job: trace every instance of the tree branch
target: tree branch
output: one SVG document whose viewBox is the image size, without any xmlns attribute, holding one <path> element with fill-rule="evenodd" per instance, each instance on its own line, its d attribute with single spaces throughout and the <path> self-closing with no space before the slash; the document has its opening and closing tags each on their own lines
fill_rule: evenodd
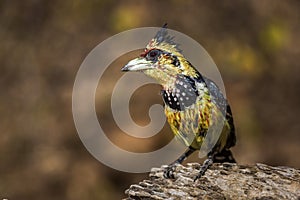
<svg viewBox="0 0 300 200">
<path fill-rule="evenodd" d="M 159 200 L 166 199 L 251 199 L 291 199 L 300 200 L 300 170 L 288 167 L 274 167 L 263 164 L 257 164 L 253 166 L 246 166 L 226 163 L 222 164 L 213 164 L 207 171 L 203 177 L 194 182 L 193 179 L 197 174 L 201 164 L 195 163 L 188 163 L 186 167 L 181 165 L 176 166 L 175 179 L 165 179 L 163 176 L 163 170 L 166 166 L 162 168 L 153 168 L 150 173 L 149 180 L 144 180 L 138 184 L 131 185 L 125 192 L 127 196 L 126 200 L 147 199 L 155 199 Z"/>
</svg>

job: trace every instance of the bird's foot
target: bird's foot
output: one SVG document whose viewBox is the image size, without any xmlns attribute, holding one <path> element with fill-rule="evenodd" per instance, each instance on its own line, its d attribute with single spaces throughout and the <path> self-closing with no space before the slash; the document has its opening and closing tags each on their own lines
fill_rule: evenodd
<svg viewBox="0 0 300 200">
<path fill-rule="evenodd" d="M 200 168 L 198 175 L 194 178 L 194 182 L 195 181 L 203 176 L 207 170 L 213 163 L 213 159 L 210 157 L 206 159 L 203 164 Z"/>
<path fill-rule="evenodd" d="M 196 177 L 195 175 L 194 182 L 200 178 L 205 174 L 205 171 L 200 169 L 199 173 L 198 173 Z"/>
<path fill-rule="evenodd" d="M 176 166 L 177 168 L 178 163 L 173 163 L 169 165 L 164 169 L 163 177 L 164 175 L 164 178 L 170 179 L 174 179 L 175 177 L 174 173 L 176 170 Z"/>
</svg>

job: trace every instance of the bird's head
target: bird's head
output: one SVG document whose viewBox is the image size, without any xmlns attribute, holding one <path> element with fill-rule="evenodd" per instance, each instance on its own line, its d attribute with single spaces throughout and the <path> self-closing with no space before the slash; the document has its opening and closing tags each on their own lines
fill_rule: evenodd
<svg viewBox="0 0 300 200">
<path fill-rule="evenodd" d="M 198 71 L 186 60 L 178 46 L 173 40 L 175 38 L 168 35 L 167 28 L 164 26 L 148 44 L 143 53 L 139 57 L 132 60 L 127 63 L 122 69 L 122 71 L 140 71 L 150 77 L 155 79 L 159 83 L 163 86 L 166 86 L 172 82 L 179 75 L 187 76 L 197 78 L 199 75 Z"/>
</svg>

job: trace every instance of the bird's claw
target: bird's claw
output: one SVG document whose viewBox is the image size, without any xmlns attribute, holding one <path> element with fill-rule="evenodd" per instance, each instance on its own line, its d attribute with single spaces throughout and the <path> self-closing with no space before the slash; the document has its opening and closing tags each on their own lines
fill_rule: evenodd
<svg viewBox="0 0 300 200">
<path fill-rule="evenodd" d="M 168 166 L 168 167 L 164 169 L 164 173 L 163 174 L 164 178 L 170 179 L 174 179 L 175 177 L 174 173 L 176 169 L 176 164 L 171 164 L 169 165 Z"/>
<path fill-rule="evenodd" d="M 200 169 L 199 173 L 198 173 L 196 177 L 195 175 L 194 182 L 196 181 L 204 175 L 205 171 L 202 169 Z"/>
<path fill-rule="evenodd" d="M 213 164 L 213 160 L 211 156 L 209 156 L 204 162 L 200 168 L 198 175 L 194 178 L 194 182 L 195 181 L 203 176 L 209 167 Z"/>
</svg>

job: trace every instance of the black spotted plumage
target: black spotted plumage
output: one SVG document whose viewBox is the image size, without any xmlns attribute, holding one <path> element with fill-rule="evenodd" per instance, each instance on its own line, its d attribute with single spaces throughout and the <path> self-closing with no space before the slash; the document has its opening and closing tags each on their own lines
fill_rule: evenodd
<svg viewBox="0 0 300 200">
<path fill-rule="evenodd" d="M 175 110 L 181 111 L 188 107 L 192 105 L 196 102 L 198 95 L 199 97 L 198 89 L 196 86 L 195 80 L 187 76 L 178 76 L 175 81 L 174 86 L 172 89 L 168 90 L 162 90 L 162 93 L 163 99 L 166 105 Z"/>
</svg>

